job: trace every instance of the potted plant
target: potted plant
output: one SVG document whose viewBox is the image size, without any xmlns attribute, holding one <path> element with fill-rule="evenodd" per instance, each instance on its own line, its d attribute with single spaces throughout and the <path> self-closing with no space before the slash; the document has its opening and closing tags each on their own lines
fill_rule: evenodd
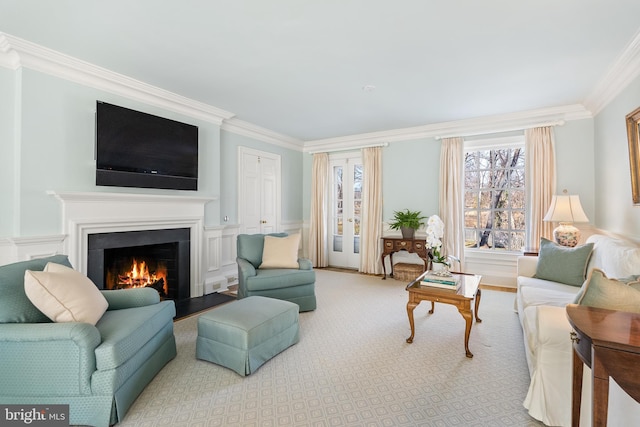
<svg viewBox="0 0 640 427">
<path fill-rule="evenodd" d="M 393 219 L 389 224 L 390 228 L 394 230 L 400 230 L 404 239 L 413 239 L 415 234 L 415 230 L 424 225 L 424 221 L 422 221 L 428 217 L 422 216 L 421 211 L 410 211 L 408 208 L 403 211 L 394 211 L 394 215 Z"/>
<path fill-rule="evenodd" d="M 426 245 L 430 250 L 429 256 L 430 256 L 432 263 L 432 271 L 446 270 L 449 266 L 448 257 L 441 252 L 442 248 L 442 239 L 444 235 L 444 223 L 438 215 L 432 215 L 428 220 L 428 224 L 426 230 L 427 237 L 426 241 Z"/>
</svg>

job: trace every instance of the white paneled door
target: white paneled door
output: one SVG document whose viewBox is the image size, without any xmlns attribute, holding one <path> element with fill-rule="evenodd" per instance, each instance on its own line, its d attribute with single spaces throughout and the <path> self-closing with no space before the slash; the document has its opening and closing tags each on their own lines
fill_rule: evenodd
<svg viewBox="0 0 640 427">
<path fill-rule="evenodd" d="M 330 156 L 331 181 L 331 192 L 329 212 L 329 262 L 330 266 L 358 269 L 360 262 L 360 229 L 361 221 L 363 164 L 359 153 L 345 153 Z"/>
<path fill-rule="evenodd" d="M 239 202 L 238 215 L 242 233 L 250 234 L 261 233 L 270 233 L 278 231 L 278 224 L 280 216 L 280 155 L 249 149 L 245 147 L 239 147 Z"/>
</svg>

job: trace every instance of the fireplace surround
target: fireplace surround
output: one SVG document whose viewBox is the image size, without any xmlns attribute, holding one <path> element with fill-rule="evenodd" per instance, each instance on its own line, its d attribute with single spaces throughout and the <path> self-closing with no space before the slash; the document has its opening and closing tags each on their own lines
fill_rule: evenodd
<svg viewBox="0 0 640 427">
<path fill-rule="evenodd" d="M 216 200 L 212 198 L 176 195 L 165 195 L 97 192 L 93 193 L 70 193 L 48 192 L 62 202 L 61 220 L 63 232 L 66 236 L 64 243 L 64 250 L 74 268 L 89 276 L 89 236 L 94 234 L 136 232 L 141 231 L 187 229 L 189 234 L 189 243 L 181 243 L 188 246 L 189 260 L 187 272 L 189 293 L 190 298 L 204 295 L 203 277 L 204 213 L 206 203 Z"/>
</svg>

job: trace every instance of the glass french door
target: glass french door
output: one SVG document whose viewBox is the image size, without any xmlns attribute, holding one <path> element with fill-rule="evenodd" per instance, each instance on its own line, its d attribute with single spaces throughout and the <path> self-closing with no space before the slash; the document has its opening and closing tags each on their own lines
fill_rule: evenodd
<svg viewBox="0 0 640 427">
<path fill-rule="evenodd" d="M 331 179 L 331 188 L 329 224 L 329 266 L 358 269 L 360 261 L 360 238 L 362 203 L 362 190 L 363 166 L 360 154 L 349 153 L 331 155 L 330 159 Z"/>
</svg>

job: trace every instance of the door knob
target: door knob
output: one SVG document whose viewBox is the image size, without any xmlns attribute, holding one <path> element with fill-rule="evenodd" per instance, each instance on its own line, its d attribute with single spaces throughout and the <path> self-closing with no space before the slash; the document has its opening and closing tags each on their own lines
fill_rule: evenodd
<svg viewBox="0 0 640 427">
<path fill-rule="evenodd" d="M 350 218 L 349 217 L 348 222 L 353 222 L 353 220 L 354 219 Z"/>
<path fill-rule="evenodd" d="M 263 224 L 266 224 L 268 222 L 265 220 L 261 220 L 262 225 Z"/>
</svg>

